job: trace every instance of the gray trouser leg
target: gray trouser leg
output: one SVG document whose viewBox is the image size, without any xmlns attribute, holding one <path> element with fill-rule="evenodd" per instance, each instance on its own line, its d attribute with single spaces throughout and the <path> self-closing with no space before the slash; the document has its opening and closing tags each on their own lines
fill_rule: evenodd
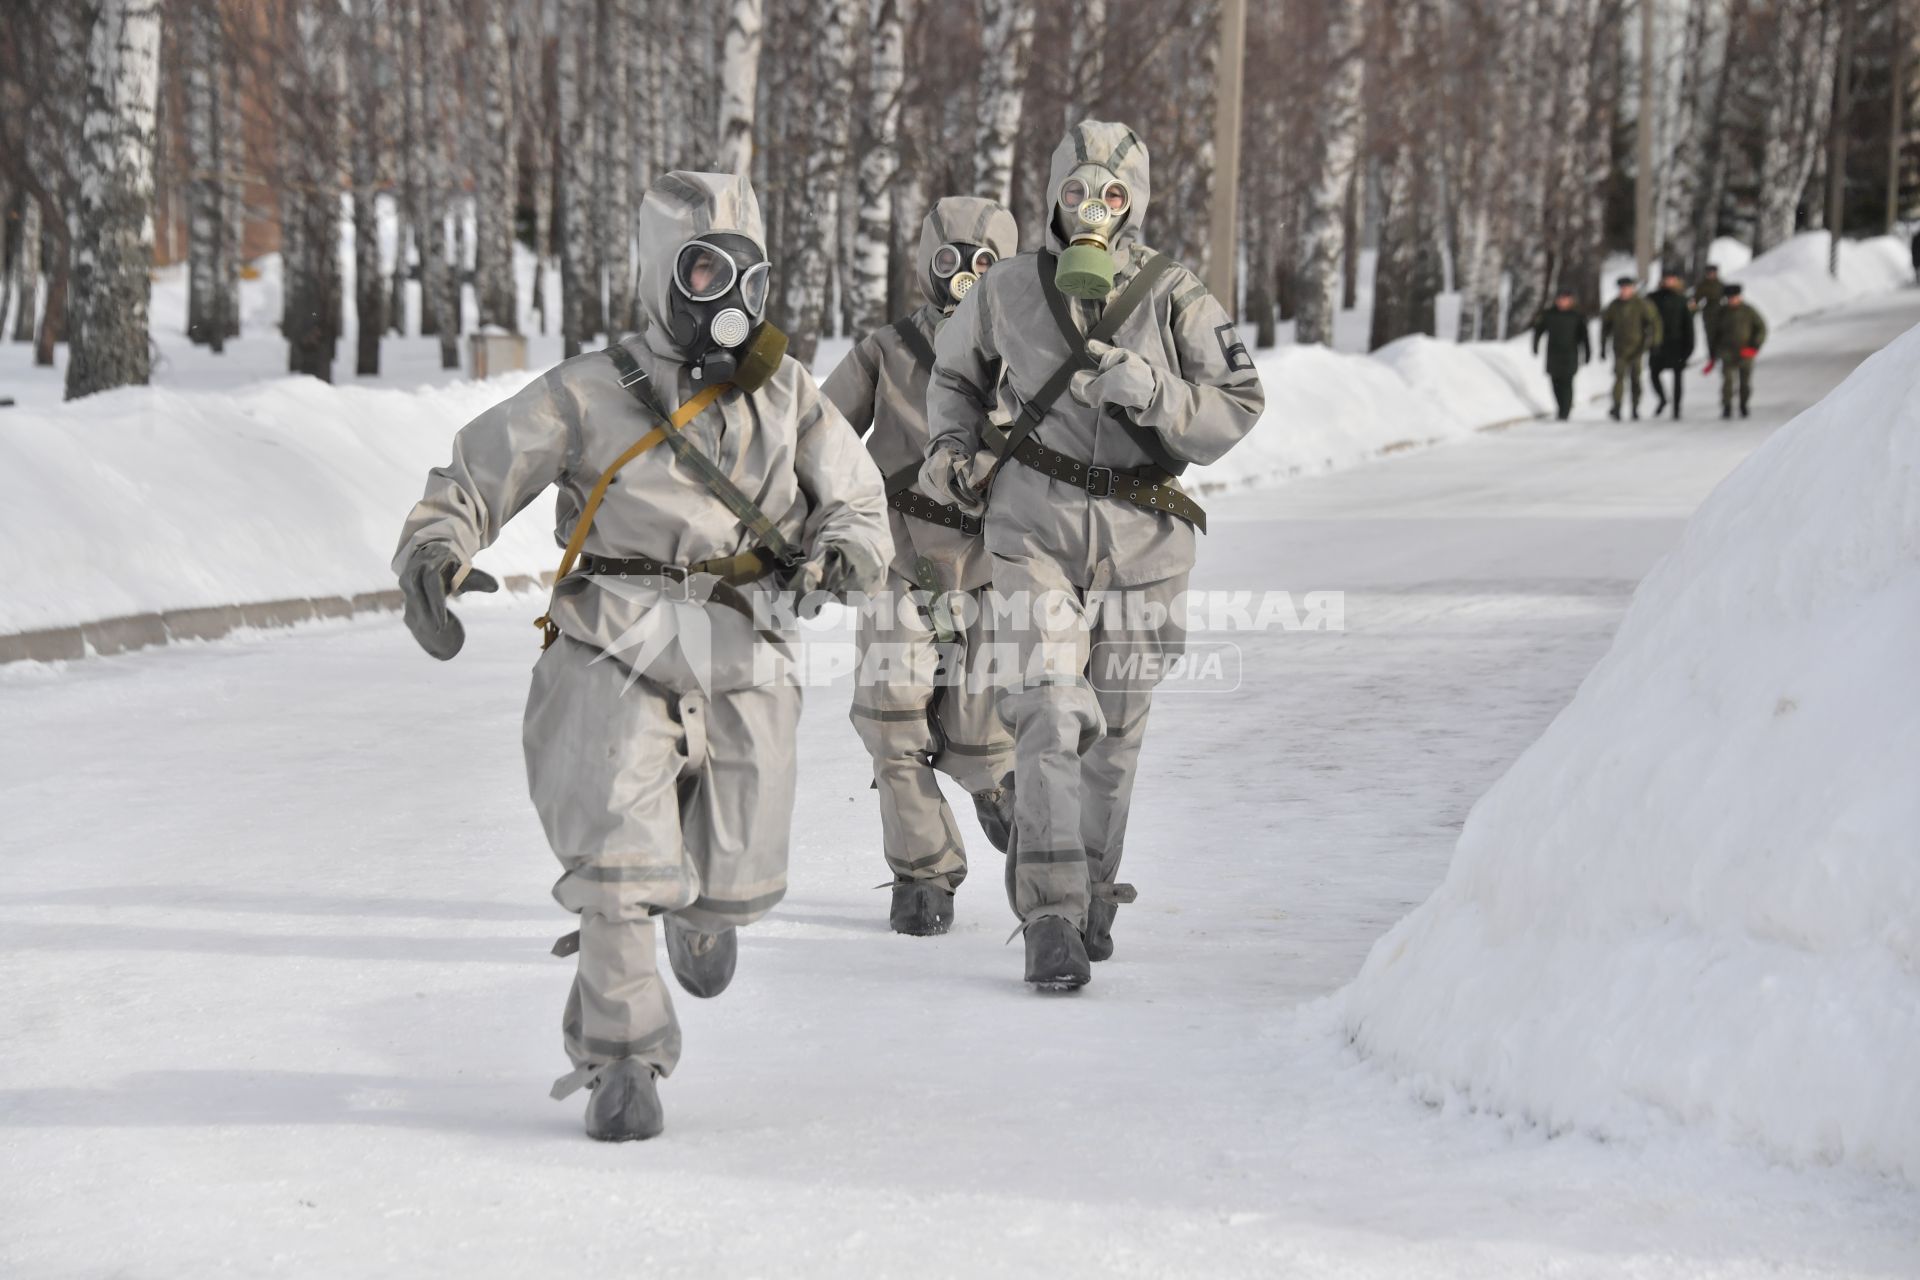
<svg viewBox="0 0 1920 1280">
<path fill-rule="evenodd" d="M 652 917 L 672 910 L 704 933 L 755 920 L 779 900 L 784 888 L 793 792 L 793 743 L 800 691 L 784 686 L 718 692 L 711 698 L 662 688 L 587 645 L 562 636 L 535 666 L 523 731 L 530 792 L 555 855 L 565 869 L 552 893 L 558 903 L 582 916 L 576 978 L 564 1024 L 565 1047 L 577 1066 L 619 1056 L 641 1057 L 666 1076 L 678 1056 L 681 1036 L 657 968 Z"/>
<path fill-rule="evenodd" d="M 1113 883 L 1118 871 L 1149 713 L 1162 664 L 1185 651 L 1185 619 L 1171 616 L 1176 598 L 1186 590 L 1187 576 L 1183 575 L 1113 594 L 1112 606 L 1101 609 L 1095 619 L 1089 673 L 1106 729 L 1103 737 L 1089 748 L 1082 762 L 1082 834 L 1094 884 Z"/>
<path fill-rule="evenodd" d="M 928 880 L 951 892 L 965 879 L 967 867 L 961 832 L 934 776 L 937 768 L 974 793 L 992 788 L 1011 767 L 1011 740 L 992 709 L 997 691 L 941 675 L 943 657 L 930 624 L 909 606 L 889 612 L 884 619 L 862 616 L 858 634 L 860 673 L 849 717 L 874 761 L 882 818 L 885 856 L 896 879 Z M 938 682 L 937 714 L 948 744 L 932 768 L 925 761 L 933 743 L 927 708 L 935 699 Z M 964 653 L 976 655 L 983 622 L 976 616 L 963 639 Z M 901 600 L 913 587 L 897 577 L 889 583 Z"/>
<path fill-rule="evenodd" d="M 1178 653 L 1185 635 L 1177 619 L 1136 627 L 1127 619 L 1128 605 L 1167 605 L 1184 589 L 1185 575 L 1107 595 L 1098 617 L 1090 615 L 1087 594 L 1072 587 L 1058 568 L 1038 558 L 994 557 L 994 590 L 1015 613 L 1008 636 L 1017 652 L 1019 679 L 1000 700 L 1000 714 L 1015 734 L 1015 794 L 1014 907 L 1023 920 L 1057 914 L 1084 929 L 1091 884 L 1109 880 L 1118 866 L 1151 689 L 1158 678 L 1151 663 L 1126 662 L 1130 652 Z M 1024 592 L 1030 608 L 1020 609 L 1017 595 Z"/>
</svg>

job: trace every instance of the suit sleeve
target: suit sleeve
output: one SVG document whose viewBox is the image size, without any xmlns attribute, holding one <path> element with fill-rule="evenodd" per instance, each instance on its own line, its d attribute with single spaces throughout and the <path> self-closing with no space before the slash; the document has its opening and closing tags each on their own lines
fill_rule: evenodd
<svg viewBox="0 0 1920 1280">
<path fill-rule="evenodd" d="M 798 422 L 794 466 L 799 487 L 809 500 L 807 535 L 810 553 L 828 544 L 866 543 L 882 565 L 893 559 L 893 546 L 882 479 L 869 453 L 833 402 L 824 396 L 806 371 L 796 365 Z"/>
<path fill-rule="evenodd" d="M 1158 370 L 1155 394 L 1136 420 L 1156 431 L 1172 455 L 1203 466 L 1216 461 L 1249 433 L 1264 410 L 1264 391 L 1253 363 L 1223 307 L 1189 273 L 1178 272 L 1173 299 L 1171 321 L 1178 371 Z"/>
<path fill-rule="evenodd" d="M 465 562 L 497 539 L 507 522 L 564 472 L 571 442 L 577 439 L 572 397 L 558 370 L 552 370 L 478 416 L 456 433 L 450 463 L 430 471 L 424 493 L 406 520 L 392 566 L 397 574 L 417 547 L 435 541 L 449 543 Z"/>
<path fill-rule="evenodd" d="M 820 386 L 821 393 L 830 401 L 858 435 L 864 435 L 872 428 L 879 375 L 879 350 L 873 334 L 868 334 L 860 340 Z"/>
<path fill-rule="evenodd" d="M 939 329 L 935 339 L 935 361 L 928 388 L 929 456 L 943 447 L 971 458 L 983 448 L 983 431 L 1001 379 L 1002 363 L 987 286 L 971 289 L 950 318 Z"/>
<path fill-rule="evenodd" d="M 1587 322 L 1583 319 L 1579 327 L 1577 340 L 1580 362 L 1584 364 L 1591 361 L 1593 353 Z"/>
</svg>

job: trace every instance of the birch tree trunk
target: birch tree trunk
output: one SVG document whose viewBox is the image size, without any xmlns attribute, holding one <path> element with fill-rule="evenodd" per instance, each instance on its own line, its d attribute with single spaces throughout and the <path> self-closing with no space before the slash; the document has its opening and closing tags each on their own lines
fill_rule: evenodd
<svg viewBox="0 0 1920 1280">
<path fill-rule="evenodd" d="M 733 0 L 729 7 L 720 74 L 719 167 L 724 171 L 747 176 L 751 172 L 754 144 L 754 118 L 761 47 L 763 15 L 762 0 Z"/>
<path fill-rule="evenodd" d="M 857 334 L 875 329 L 888 322 L 889 269 L 893 237 L 893 187 L 900 168 L 899 131 L 905 83 L 905 32 L 911 20 L 911 0 L 872 0 L 870 22 L 868 86 L 861 155 L 858 170 L 858 218 L 849 278 L 850 308 Z"/>
<path fill-rule="evenodd" d="M 207 344 L 219 351 L 225 340 L 224 324 L 217 318 L 222 309 L 224 286 L 221 271 L 226 239 L 222 225 L 225 208 L 218 97 L 222 63 L 219 18 L 215 0 L 191 0 L 184 8 L 183 50 L 186 66 L 183 127 L 188 165 L 188 292 L 187 335 L 196 344 Z"/>
<path fill-rule="evenodd" d="M 1823 0 L 1775 0 L 1770 83 L 1764 118 L 1758 208 L 1754 248 L 1758 254 L 1792 237 L 1797 212 L 1817 159 L 1831 109 L 1839 24 L 1833 21 Z"/>
<path fill-rule="evenodd" d="M 605 328 L 610 337 L 632 328 L 635 277 L 632 256 L 632 194 L 633 120 L 629 42 L 639 37 L 640 12 L 636 0 L 606 0 L 606 25 L 601 37 L 598 77 L 602 90 L 595 95 L 604 107 L 599 119 L 602 141 L 597 169 L 596 214 L 600 258 L 605 275 L 606 315 Z"/>
<path fill-rule="evenodd" d="M 809 29 L 813 44 L 813 91 L 810 97 L 810 135 L 803 186 L 804 202 L 789 203 L 788 210 L 803 209 L 803 235 L 789 311 L 791 317 L 790 350 L 804 365 L 812 360 L 827 309 L 833 258 L 839 229 L 839 196 L 845 174 L 851 107 L 847 86 L 852 72 L 851 32 L 857 0 L 812 0 Z"/>
<path fill-rule="evenodd" d="M 18 229 L 19 240 L 14 261 L 13 277 L 17 300 L 13 337 L 16 342 L 33 342 L 36 333 L 38 280 L 43 232 L 39 201 L 30 193 L 24 198 Z"/>
<path fill-rule="evenodd" d="M 1072 90 L 1065 108 L 1063 128 L 1068 129 L 1091 114 L 1103 90 L 1104 68 L 1104 49 L 1108 23 L 1106 0 L 1082 0 L 1074 7 L 1069 42 L 1069 73 L 1072 78 Z"/>
<path fill-rule="evenodd" d="M 421 0 L 426 142 L 425 154 L 428 221 L 427 259 L 423 269 L 423 294 L 433 294 L 442 369 L 459 369 L 459 340 L 464 322 L 460 262 L 449 223 L 456 214 L 448 130 L 457 117 L 454 62 L 451 50 L 452 17 L 446 0 Z"/>
<path fill-rule="evenodd" d="M 386 325 L 386 280 L 381 276 L 376 199 L 380 168 L 379 103 L 378 88 L 381 82 L 373 0 L 351 0 L 348 59 L 352 70 L 348 82 L 351 142 L 350 165 L 354 235 L 354 285 L 356 328 L 356 376 L 377 376 L 380 371 L 380 340 Z"/>
<path fill-rule="evenodd" d="M 300 0 L 288 7 L 280 32 L 286 52 L 275 66 L 281 95 L 276 107 L 282 124 L 278 134 L 282 217 L 283 301 L 282 329 L 288 344 L 288 371 L 331 381 L 342 317 L 340 238 L 339 148 L 344 132 L 343 18 L 334 0 Z"/>
<path fill-rule="evenodd" d="M 1035 21 L 1034 0 L 981 0 L 983 58 L 979 86 L 979 110 L 973 192 L 1010 206 L 1012 202 L 1012 173 L 1021 119 L 1022 98 Z"/>
<path fill-rule="evenodd" d="M 557 90 L 561 179 L 557 188 L 555 219 L 561 250 L 563 357 L 579 355 L 585 341 L 597 331 L 590 328 L 591 299 L 597 300 L 589 202 L 593 179 L 592 144 L 581 43 L 593 31 L 593 0 L 559 0 Z"/>
<path fill-rule="evenodd" d="M 519 332 L 514 262 L 514 214 L 517 201 L 516 149 L 511 125 L 516 108 L 513 89 L 512 49 L 508 28 L 509 15 L 501 2 L 482 5 L 483 13 L 474 59 L 480 98 L 478 108 L 484 127 L 475 167 L 475 277 L 479 324 Z"/>
<path fill-rule="evenodd" d="M 1295 342 L 1332 345 L 1340 292 L 1344 241 L 1343 211 L 1361 136 L 1363 104 L 1363 0 L 1326 0 L 1326 89 L 1317 141 L 1317 173 L 1306 193 L 1306 212 L 1301 237 L 1301 270 L 1295 325 Z"/>
<path fill-rule="evenodd" d="M 153 171 L 161 31 L 160 0 L 99 0 L 87 47 L 85 111 L 77 156 L 79 196 L 71 213 L 72 283 L 67 325 L 69 349 L 65 394 L 68 400 L 121 386 L 146 384 L 150 371 L 148 320 L 153 243 Z"/>
</svg>

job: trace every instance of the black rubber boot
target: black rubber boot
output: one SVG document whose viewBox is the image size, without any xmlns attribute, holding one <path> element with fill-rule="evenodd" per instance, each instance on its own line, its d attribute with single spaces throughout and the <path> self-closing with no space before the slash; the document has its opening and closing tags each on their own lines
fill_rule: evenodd
<svg viewBox="0 0 1920 1280">
<path fill-rule="evenodd" d="M 683 989 L 698 998 L 712 998 L 722 993 L 729 985 L 734 975 L 737 959 L 737 937 L 734 928 L 727 928 L 716 934 L 701 933 L 681 923 L 675 914 L 666 915 L 666 940 L 670 966 Z"/>
<path fill-rule="evenodd" d="M 1039 989 L 1061 991 L 1072 990 L 1085 985 L 1090 979 L 1090 964 L 1082 933 L 1063 918 L 1056 916 L 1042 916 L 1028 923 L 1024 928 L 1026 959 L 1025 981 Z"/>
<path fill-rule="evenodd" d="M 934 936 L 946 933 L 952 925 L 954 917 L 954 894 L 929 882 L 904 880 L 893 883 L 890 915 L 890 925 L 894 932 L 910 936 Z"/>
<path fill-rule="evenodd" d="M 977 818 L 985 834 L 996 850 L 1005 853 L 1009 847 L 1013 818 L 1013 794 L 1009 777 L 1008 784 L 973 795 Z"/>
<path fill-rule="evenodd" d="M 637 1059 L 616 1059 L 607 1065 L 591 1088 L 585 1119 L 585 1133 L 597 1141 L 616 1142 L 651 1139 L 663 1132 L 664 1118 L 653 1068 Z"/>
<path fill-rule="evenodd" d="M 1609 410 L 1609 417 L 1616 422 L 1621 420 L 1621 411 L 1619 407 L 1615 406 Z"/>
</svg>

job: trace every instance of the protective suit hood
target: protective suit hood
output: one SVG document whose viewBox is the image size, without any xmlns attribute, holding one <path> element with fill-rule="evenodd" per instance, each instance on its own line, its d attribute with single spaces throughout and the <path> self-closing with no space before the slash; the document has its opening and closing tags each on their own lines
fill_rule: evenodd
<svg viewBox="0 0 1920 1280">
<path fill-rule="evenodd" d="M 1057 202 L 1061 184 L 1076 171 L 1090 167 L 1105 171 L 1127 185 L 1132 200 L 1112 247 L 1117 254 L 1141 239 L 1150 195 L 1149 156 L 1145 145 L 1130 127 L 1122 123 L 1084 120 L 1071 127 L 1053 151 L 1046 195 L 1046 240 L 1049 249 L 1059 255 L 1068 245 L 1060 234 Z"/>
<path fill-rule="evenodd" d="M 933 273 L 933 259 L 940 246 L 949 243 L 967 243 L 989 248 L 1001 262 L 1018 252 L 1018 225 L 1012 213 L 997 202 L 980 197 L 950 196 L 936 201 L 923 223 L 917 256 L 918 278 L 926 298 L 936 306 L 946 306 L 943 284 Z"/>
<path fill-rule="evenodd" d="M 673 343 L 668 323 L 673 270 L 677 252 L 687 241 L 712 232 L 731 232 L 748 238 L 766 255 L 765 227 L 755 193 L 745 176 L 672 170 L 656 179 L 646 191 L 638 213 L 636 235 L 641 270 L 639 288 L 646 325 L 645 336 L 649 349 L 662 356 L 685 363 L 690 354 Z"/>
</svg>

